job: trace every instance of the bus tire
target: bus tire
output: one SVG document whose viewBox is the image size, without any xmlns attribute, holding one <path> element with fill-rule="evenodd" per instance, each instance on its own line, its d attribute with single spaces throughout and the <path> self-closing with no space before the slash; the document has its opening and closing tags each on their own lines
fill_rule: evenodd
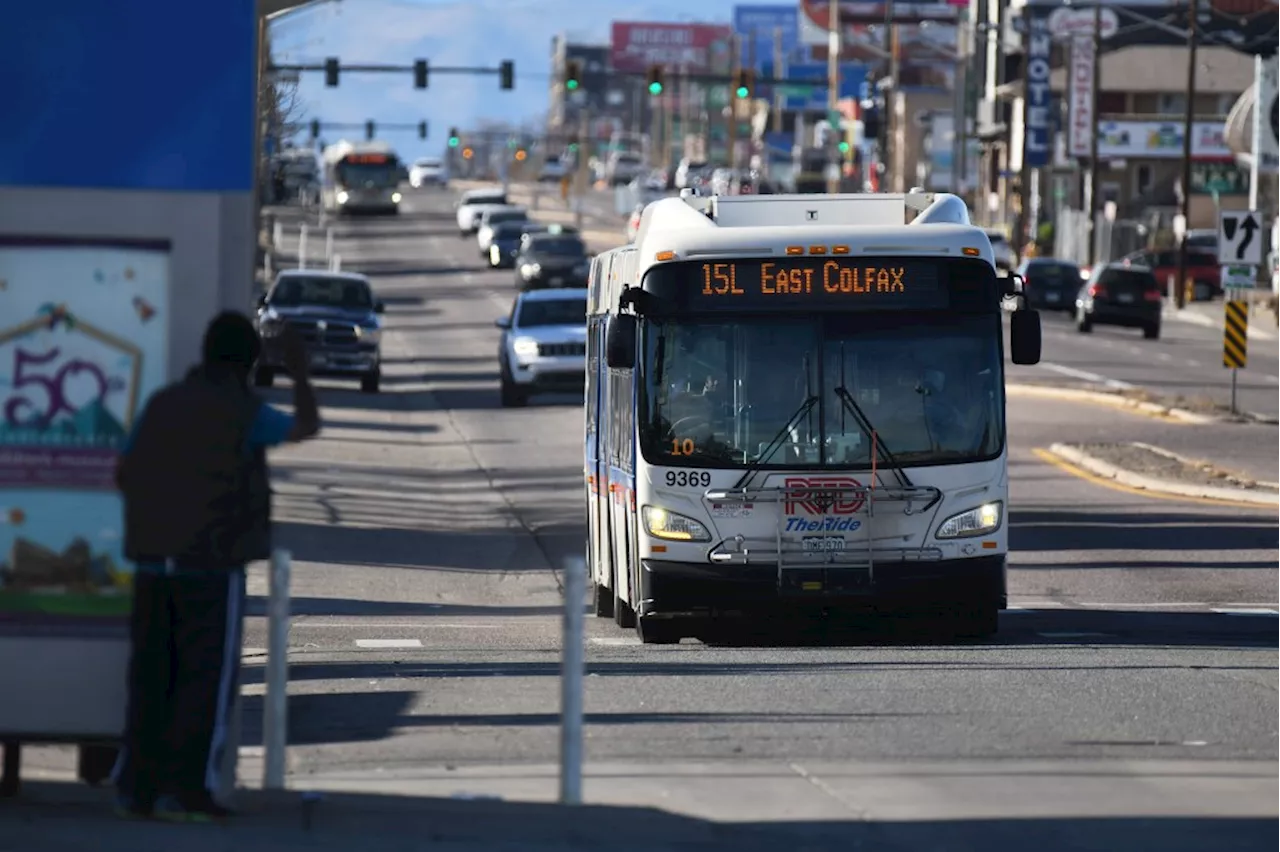
<svg viewBox="0 0 1280 852">
<path fill-rule="evenodd" d="M 642 644 L 678 644 L 682 638 L 682 631 L 680 622 L 674 620 L 656 619 L 649 617 L 638 617 L 635 623 L 635 629 Z"/>
</svg>

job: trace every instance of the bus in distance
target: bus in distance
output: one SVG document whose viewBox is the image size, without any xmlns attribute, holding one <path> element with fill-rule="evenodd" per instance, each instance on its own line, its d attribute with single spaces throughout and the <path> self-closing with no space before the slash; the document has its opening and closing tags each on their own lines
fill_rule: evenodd
<svg viewBox="0 0 1280 852">
<path fill-rule="evenodd" d="M 398 186 L 407 177 L 403 164 L 388 144 L 380 142 L 356 143 L 343 141 L 324 148 L 323 155 L 322 203 L 325 212 L 334 214 L 371 213 L 398 214 L 402 196 Z"/>
<path fill-rule="evenodd" d="M 921 613 L 955 635 L 981 636 L 995 633 L 1006 596 L 1008 486 L 1004 388 L 1003 298 L 1019 299 L 1010 319 L 1010 357 L 1015 364 L 1035 364 L 1040 358 L 1040 324 L 1011 278 L 998 279 L 990 242 L 957 197 L 945 194 L 697 197 L 687 192 L 646 207 L 636 242 L 595 257 L 589 281 L 584 473 L 587 487 L 587 554 L 596 614 L 637 632 L 644 643 L 668 643 L 707 634 L 718 616 L 751 616 L 787 602 L 834 608 L 902 609 Z"/>
</svg>

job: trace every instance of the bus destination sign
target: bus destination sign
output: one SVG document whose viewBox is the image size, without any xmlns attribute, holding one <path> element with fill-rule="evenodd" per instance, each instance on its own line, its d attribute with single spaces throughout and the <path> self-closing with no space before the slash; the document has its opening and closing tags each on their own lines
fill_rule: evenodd
<svg viewBox="0 0 1280 852">
<path fill-rule="evenodd" d="M 355 153 L 347 155 L 344 159 L 345 162 L 352 164 L 384 164 L 390 161 L 388 154 L 375 152 L 373 153 Z"/>
<path fill-rule="evenodd" d="M 927 258 L 848 256 L 799 256 L 795 257 L 675 263 L 657 266 L 649 270 L 644 287 L 661 303 L 677 309 L 698 310 L 937 310 L 952 307 L 954 284 L 945 266 L 958 263 L 965 268 L 964 280 L 975 278 L 968 268 L 973 261 L 942 260 Z M 976 293 L 971 293 L 960 299 L 971 304 Z"/>
</svg>

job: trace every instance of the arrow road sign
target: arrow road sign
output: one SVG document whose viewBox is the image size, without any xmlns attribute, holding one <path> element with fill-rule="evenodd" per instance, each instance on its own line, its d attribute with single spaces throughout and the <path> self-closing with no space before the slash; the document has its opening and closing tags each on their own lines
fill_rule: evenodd
<svg viewBox="0 0 1280 852">
<path fill-rule="evenodd" d="M 1257 211 L 1221 211 L 1219 217 L 1218 240 L 1218 259 L 1222 265 L 1262 265 L 1262 240 L 1259 234 L 1262 228 L 1261 218 Z"/>
</svg>

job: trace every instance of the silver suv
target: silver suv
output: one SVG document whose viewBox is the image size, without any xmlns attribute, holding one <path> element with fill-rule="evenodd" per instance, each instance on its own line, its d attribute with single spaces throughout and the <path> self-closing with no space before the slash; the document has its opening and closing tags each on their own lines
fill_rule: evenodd
<svg viewBox="0 0 1280 852">
<path fill-rule="evenodd" d="M 501 402 L 504 407 L 522 407 L 532 395 L 543 392 L 580 392 L 584 388 L 586 352 L 586 290 L 549 289 L 521 293 L 516 299 L 509 316 L 495 320 L 495 325 L 502 330 L 499 354 L 501 385 Z"/>
</svg>

